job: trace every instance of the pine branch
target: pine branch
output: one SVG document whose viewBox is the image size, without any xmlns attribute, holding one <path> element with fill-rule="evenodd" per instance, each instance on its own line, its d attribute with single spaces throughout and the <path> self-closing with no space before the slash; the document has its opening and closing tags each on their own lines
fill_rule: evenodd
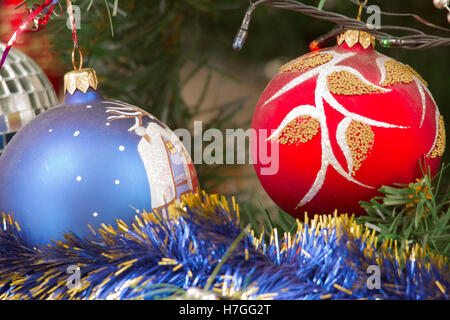
<svg viewBox="0 0 450 320">
<path fill-rule="evenodd" d="M 357 219 L 358 223 L 363 223 L 379 232 L 379 240 L 388 239 L 396 240 L 401 248 L 417 242 L 423 247 L 428 247 L 433 252 L 446 256 L 450 256 L 450 193 L 446 190 L 442 193 L 440 189 L 441 180 L 448 165 L 441 168 L 441 170 L 433 180 L 428 171 L 423 178 L 407 185 L 398 185 L 398 187 L 384 186 L 378 190 L 385 196 L 375 198 L 368 202 L 360 202 L 368 215 Z"/>
</svg>

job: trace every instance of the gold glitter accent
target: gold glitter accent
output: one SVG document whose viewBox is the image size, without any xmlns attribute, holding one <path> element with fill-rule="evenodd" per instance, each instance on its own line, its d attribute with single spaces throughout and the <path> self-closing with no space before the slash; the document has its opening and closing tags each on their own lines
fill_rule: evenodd
<svg viewBox="0 0 450 320">
<path fill-rule="evenodd" d="M 354 45 L 358 43 L 365 49 L 366 49 L 370 46 L 375 47 L 375 45 L 376 41 L 374 36 L 369 33 L 363 31 L 355 30 L 347 30 L 337 36 L 337 41 L 338 45 L 342 45 L 345 42 L 350 48 L 354 46 Z"/>
<path fill-rule="evenodd" d="M 95 70 L 90 68 L 86 68 L 84 69 L 76 70 L 66 73 L 64 77 L 64 92 L 69 92 L 72 96 L 76 90 L 80 90 L 81 92 L 86 93 L 90 87 L 96 91 L 98 86 L 98 81 Z"/>
<path fill-rule="evenodd" d="M 369 85 L 361 81 L 358 77 L 347 71 L 341 71 L 337 72 L 334 72 L 328 76 L 327 81 L 328 88 L 332 93 L 342 95 L 361 95 L 375 93 L 382 93 L 384 92 L 374 86 Z"/>
<path fill-rule="evenodd" d="M 424 80 L 420 74 L 410 66 L 408 65 L 406 65 L 406 66 L 412 74 L 418 78 L 426 87 L 428 87 L 428 83 Z"/>
<path fill-rule="evenodd" d="M 289 122 L 283 129 L 278 136 L 278 142 L 281 144 L 285 144 L 290 145 L 294 144 L 305 143 L 311 140 L 318 133 L 320 126 L 320 122 L 312 117 L 304 115 L 306 116 L 300 116 Z"/>
<path fill-rule="evenodd" d="M 414 79 L 414 75 L 411 71 L 412 68 L 408 66 L 394 60 L 387 60 L 385 63 L 386 75 L 385 79 L 381 85 L 386 87 L 387 86 L 399 83 L 406 83 L 404 84 L 411 83 Z"/>
<path fill-rule="evenodd" d="M 310 54 L 306 55 L 291 61 L 280 68 L 281 73 L 302 72 L 315 67 L 325 64 L 333 59 L 333 54 L 326 54 L 317 52 Z"/>
<path fill-rule="evenodd" d="M 346 140 L 352 154 L 353 162 L 353 170 L 352 175 L 355 175 L 356 171 L 360 169 L 362 162 L 365 160 L 372 149 L 374 142 L 374 134 L 370 126 L 361 122 L 357 121 L 352 121 L 349 126 L 346 132 Z"/>
<path fill-rule="evenodd" d="M 446 142 L 446 136 L 444 120 L 442 114 L 439 118 L 438 131 L 438 135 L 435 146 L 431 152 L 430 153 L 429 158 L 434 159 L 432 158 L 440 157 L 444 154 Z"/>
</svg>

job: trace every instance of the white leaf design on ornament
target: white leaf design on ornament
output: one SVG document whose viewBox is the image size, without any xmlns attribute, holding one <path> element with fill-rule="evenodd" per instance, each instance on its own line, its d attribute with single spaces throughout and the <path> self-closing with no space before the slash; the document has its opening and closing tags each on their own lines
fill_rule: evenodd
<svg viewBox="0 0 450 320">
<path fill-rule="evenodd" d="M 414 81 L 418 89 L 419 93 L 421 97 L 422 107 L 422 112 L 421 119 L 419 127 L 420 129 L 422 126 L 425 118 L 426 106 L 426 98 L 425 93 L 423 88 L 423 84 L 416 78 L 415 77 Z"/>
<path fill-rule="evenodd" d="M 149 114 L 145 113 L 137 107 L 130 105 L 117 101 L 106 101 L 105 103 L 114 105 L 114 107 L 108 107 L 105 113 L 111 113 L 115 115 L 107 117 L 108 121 L 120 119 L 131 118 L 135 118 L 135 124 L 127 130 L 130 131 L 134 131 L 142 125 L 142 119 L 145 115 L 153 120 L 160 122 L 156 118 Z"/>
<path fill-rule="evenodd" d="M 381 73 L 381 77 L 379 81 L 380 86 L 386 79 L 386 67 L 385 62 L 392 62 L 400 65 L 409 70 L 411 74 L 412 79 L 416 85 L 420 95 L 422 107 L 422 112 L 419 127 L 420 129 L 423 125 L 425 118 L 427 104 L 426 106 L 426 92 L 432 100 L 435 105 L 437 105 L 431 93 L 424 82 L 424 80 L 418 77 L 416 72 L 410 67 L 406 65 L 402 64 L 397 61 L 385 56 L 382 56 L 376 59 L 376 63 L 378 66 Z"/>
<path fill-rule="evenodd" d="M 422 113 L 421 120 L 419 128 L 421 128 L 423 124 L 425 118 L 426 110 L 426 92 L 428 95 L 436 106 L 437 106 L 437 104 L 433 96 L 427 87 L 418 77 L 414 76 L 414 80 L 421 96 L 422 108 Z M 437 108 L 436 107 L 437 113 L 439 119 L 439 112 Z"/>
<path fill-rule="evenodd" d="M 339 124 L 336 131 L 336 136 L 337 142 L 343 153 L 346 159 L 347 163 L 347 168 L 349 173 L 353 172 L 353 157 L 350 148 L 346 139 L 346 133 L 352 121 L 353 120 L 349 117 L 345 117 Z"/>
<path fill-rule="evenodd" d="M 380 71 L 381 76 L 379 82 L 380 86 L 386 79 L 386 73 L 385 62 L 392 59 L 386 56 L 381 56 L 376 59 L 376 63 Z"/>
<path fill-rule="evenodd" d="M 272 140 L 277 137 L 281 132 L 290 122 L 298 117 L 303 116 L 309 116 L 318 120 L 320 120 L 321 115 L 319 111 L 313 106 L 309 105 L 302 105 L 298 107 L 297 107 L 290 111 L 286 117 L 283 120 L 279 126 L 266 140 L 267 141 Z"/>
<path fill-rule="evenodd" d="M 443 153 L 445 148 L 445 130 L 444 125 L 439 111 L 436 107 L 435 116 L 435 123 L 436 131 L 434 140 L 432 145 L 429 151 L 426 156 L 430 158 L 434 158 L 438 156 L 442 156 Z M 442 142 L 441 148 L 444 147 L 441 152 L 437 151 L 436 148 L 438 148 L 438 144 L 440 139 L 442 139 L 441 144 Z"/>
<path fill-rule="evenodd" d="M 348 129 L 353 120 L 369 126 L 388 128 L 409 128 L 404 126 L 388 123 L 369 118 L 349 111 L 334 98 L 327 85 L 327 77 L 334 72 L 347 72 L 355 77 L 365 85 L 375 89 L 382 93 L 391 91 L 392 90 L 374 84 L 364 78 L 360 72 L 348 66 L 336 65 L 340 62 L 355 55 L 357 53 L 338 53 L 335 51 L 332 50 L 328 51 L 322 51 L 323 54 L 332 54 L 334 59 L 324 64 L 306 72 L 293 79 L 266 101 L 262 107 L 266 107 L 270 102 L 278 98 L 297 86 L 310 79 L 317 76 L 315 93 L 315 106 L 307 105 L 298 106 L 288 113 L 275 131 L 267 140 L 275 141 L 284 128 L 293 120 L 300 116 L 306 115 L 312 117 L 320 122 L 321 140 L 321 147 L 322 151 L 321 160 L 321 166 L 312 185 L 308 191 L 298 203 L 296 209 L 304 205 L 313 199 L 321 189 L 325 181 L 326 173 L 329 166 L 333 167 L 337 172 L 349 181 L 366 188 L 374 188 L 358 181 L 352 177 L 352 172 L 354 168 L 353 156 L 345 137 Z M 342 151 L 347 162 L 347 171 L 342 167 L 335 155 L 332 148 L 329 132 L 326 121 L 326 115 L 324 105 L 324 101 L 328 103 L 331 107 L 343 115 L 345 117 L 339 124 L 336 131 L 336 137 L 338 145 Z M 385 78 L 384 61 L 380 60 L 377 64 L 380 70 L 381 78 Z"/>
</svg>

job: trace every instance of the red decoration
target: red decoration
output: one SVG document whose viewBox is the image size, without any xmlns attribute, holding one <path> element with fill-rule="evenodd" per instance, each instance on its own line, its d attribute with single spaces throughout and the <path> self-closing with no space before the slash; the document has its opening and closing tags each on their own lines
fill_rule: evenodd
<svg viewBox="0 0 450 320">
<path fill-rule="evenodd" d="M 312 41 L 309 45 L 310 52 L 311 51 L 318 51 L 320 48 L 320 46 L 318 42 L 314 40 L 315 41 Z"/>
<path fill-rule="evenodd" d="M 368 201 L 379 194 L 377 190 L 383 185 L 391 185 L 395 183 L 409 183 L 422 176 L 419 162 L 424 158 L 433 175 L 437 172 L 445 146 L 445 130 L 442 118 L 425 81 L 410 67 L 378 53 L 373 49 L 374 39 L 367 33 L 356 31 L 347 31 L 338 37 L 339 45 L 307 54 L 285 65 L 269 84 L 261 96 L 254 114 L 252 126 L 258 134 L 252 140 L 255 169 L 261 183 L 269 195 L 281 208 L 295 217 L 302 217 L 305 211 L 311 214 L 333 213 L 336 208 L 340 212 L 363 214 L 359 201 Z M 278 171 L 272 174 L 260 170 L 268 166 L 267 159 L 260 158 L 264 153 L 263 148 L 268 151 L 272 161 L 271 167 L 278 165 Z M 263 129 L 268 130 L 268 135 L 261 134 Z M 279 156 L 274 152 L 278 146 Z"/>
</svg>

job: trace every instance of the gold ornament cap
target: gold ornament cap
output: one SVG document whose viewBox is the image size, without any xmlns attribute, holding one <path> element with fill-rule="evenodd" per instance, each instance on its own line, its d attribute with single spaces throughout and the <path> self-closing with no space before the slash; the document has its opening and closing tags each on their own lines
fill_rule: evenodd
<svg viewBox="0 0 450 320">
<path fill-rule="evenodd" d="M 96 91 L 98 87 L 98 79 L 95 70 L 90 68 L 83 68 L 66 73 L 64 77 L 64 93 L 68 92 L 72 95 L 78 90 L 85 93 L 91 88 Z"/>
<path fill-rule="evenodd" d="M 374 36 L 367 32 L 358 30 L 346 30 L 337 36 L 337 44 L 341 46 L 344 42 L 351 48 L 358 43 L 365 49 L 369 48 L 370 46 L 375 47 L 376 39 Z"/>
</svg>

